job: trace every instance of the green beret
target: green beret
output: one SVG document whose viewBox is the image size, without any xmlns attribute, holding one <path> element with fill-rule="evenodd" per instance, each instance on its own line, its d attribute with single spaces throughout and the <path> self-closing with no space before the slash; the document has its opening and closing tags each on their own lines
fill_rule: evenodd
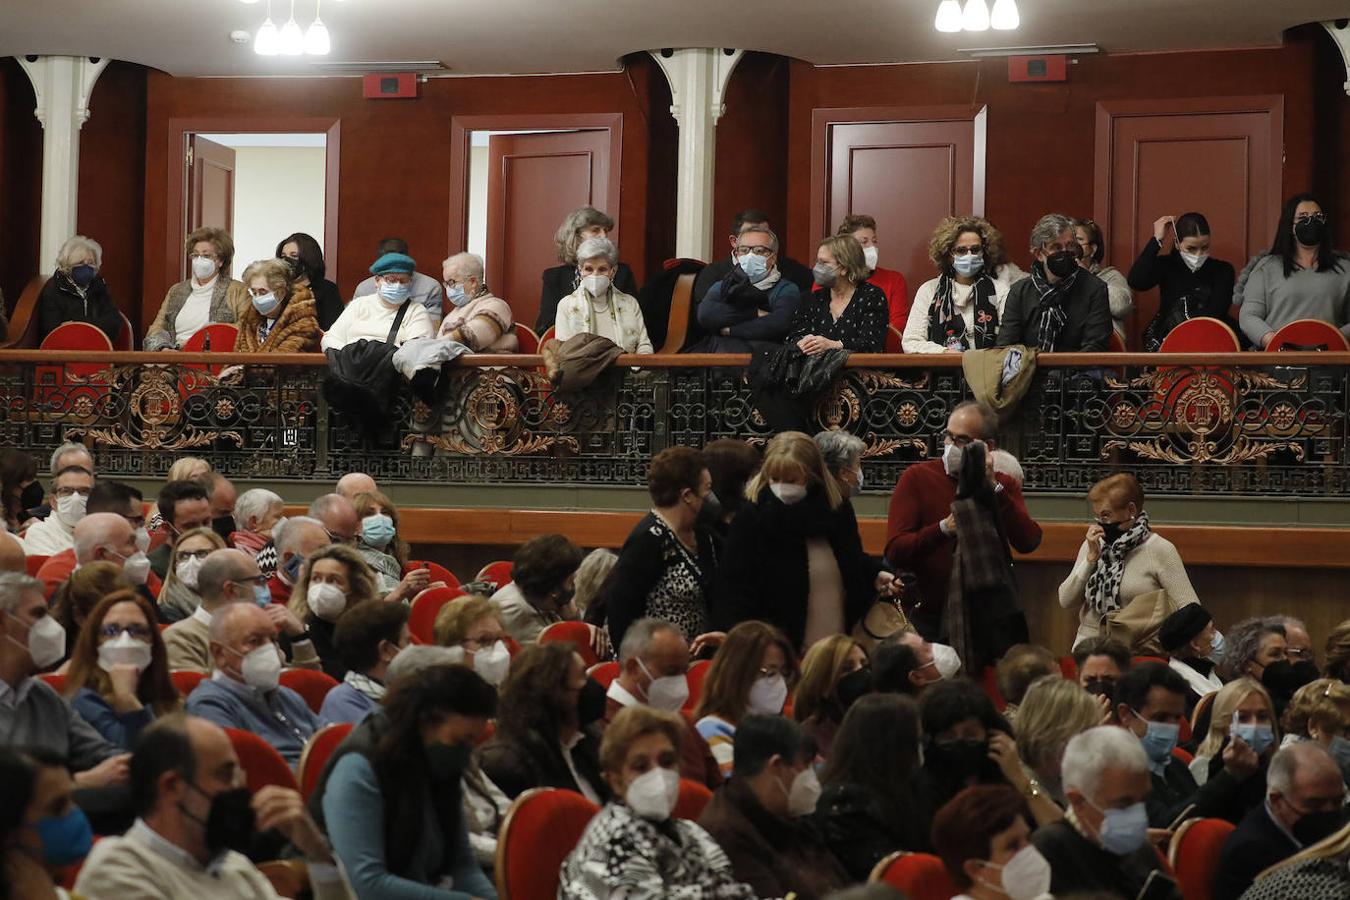
<svg viewBox="0 0 1350 900">
<path fill-rule="evenodd" d="M 370 268 L 371 274 L 380 275 L 390 273 L 412 273 L 415 269 L 415 262 L 409 255 L 393 252 L 381 255 Z"/>
</svg>

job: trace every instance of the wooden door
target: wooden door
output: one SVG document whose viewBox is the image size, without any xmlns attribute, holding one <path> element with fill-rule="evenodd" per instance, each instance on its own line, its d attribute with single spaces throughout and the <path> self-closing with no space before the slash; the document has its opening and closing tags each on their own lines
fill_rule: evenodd
<svg viewBox="0 0 1350 900">
<path fill-rule="evenodd" d="M 876 218 L 880 253 L 879 266 L 901 271 L 913 292 L 936 273 L 926 251 L 933 228 L 944 216 L 984 213 L 984 113 L 964 108 L 817 110 L 814 114 L 812 240 L 832 234 L 847 214 L 867 214 Z M 805 252 L 814 254 L 814 243 Z"/>
<path fill-rule="evenodd" d="M 1230 262 L 1239 273 L 1251 256 L 1268 249 L 1281 206 L 1282 99 L 1257 97 L 1099 103 L 1097 117 L 1095 217 L 1106 233 L 1106 263 L 1126 274 L 1153 232 L 1153 224 L 1159 217 L 1194 211 L 1204 214 L 1211 226 L 1213 257 Z M 1157 290 L 1136 294 L 1135 311 L 1127 325 L 1128 347 L 1139 348 L 1141 334 L 1158 309 Z"/>
<path fill-rule="evenodd" d="M 197 228 L 206 226 L 222 228 L 233 233 L 233 207 L 235 160 L 235 152 L 232 148 L 219 144 L 197 135 L 192 135 L 190 140 L 189 161 L 189 184 L 187 226 L 189 232 Z"/>
<path fill-rule="evenodd" d="M 488 283 L 496 294 L 509 302 L 516 321 L 532 325 L 538 317 L 542 270 L 557 265 L 554 237 L 559 224 L 570 210 L 588 204 L 609 212 L 610 133 L 605 129 L 569 132 L 492 135 L 489 142 L 486 266 Z"/>
</svg>

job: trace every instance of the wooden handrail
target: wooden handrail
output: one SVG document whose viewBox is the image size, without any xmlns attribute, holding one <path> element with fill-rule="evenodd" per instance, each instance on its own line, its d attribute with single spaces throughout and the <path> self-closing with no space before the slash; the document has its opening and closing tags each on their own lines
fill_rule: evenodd
<svg viewBox="0 0 1350 900">
<path fill-rule="evenodd" d="M 7 340 L 0 343 L 0 351 L 12 348 L 36 347 L 39 341 L 37 335 L 39 323 L 38 302 L 41 291 L 48 278 L 38 275 L 29 280 L 15 306 L 13 315 L 10 319 Z"/>
</svg>

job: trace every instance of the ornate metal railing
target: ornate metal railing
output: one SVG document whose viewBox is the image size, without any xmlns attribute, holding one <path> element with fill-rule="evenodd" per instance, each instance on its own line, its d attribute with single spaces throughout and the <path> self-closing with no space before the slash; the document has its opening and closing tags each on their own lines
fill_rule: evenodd
<svg viewBox="0 0 1350 900">
<path fill-rule="evenodd" d="M 746 378 L 745 356 L 622 357 L 643 368 L 613 368 L 584 391 L 555 392 L 532 356 L 465 358 L 446 368 L 438 401 L 430 407 L 405 391 L 389 398 L 389 424 L 370 435 L 329 407 L 321 389 L 326 370 L 322 356 L 147 353 L 66 354 L 59 359 L 36 351 L 2 351 L 0 360 L 0 444 L 43 455 L 64 439 L 80 439 L 95 449 L 101 472 L 162 477 L 177 456 L 207 454 L 228 476 L 327 480 L 344 471 L 363 470 L 382 480 L 466 484 L 545 483 L 642 486 L 649 457 L 669 445 L 699 445 L 724 436 L 763 442 L 771 433 Z M 1005 429 L 1004 440 L 1024 464 L 1027 491 L 1080 491 L 1104 475 L 1128 467 L 1154 495 L 1335 496 L 1350 492 L 1350 442 L 1345 421 L 1350 405 L 1350 354 L 1043 356 L 1032 387 Z M 940 452 L 938 436 L 952 407 L 970 394 L 957 357 L 858 356 L 810 408 L 813 427 L 846 429 L 867 442 L 867 484 L 882 490 L 909 464 Z"/>
</svg>

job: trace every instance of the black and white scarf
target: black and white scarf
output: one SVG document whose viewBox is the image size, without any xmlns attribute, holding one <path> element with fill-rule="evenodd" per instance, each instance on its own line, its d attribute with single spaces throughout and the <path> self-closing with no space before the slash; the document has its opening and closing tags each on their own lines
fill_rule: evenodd
<svg viewBox="0 0 1350 900">
<path fill-rule="evenodd" d="M 1063 305 L 1067 295 L 1077 280 L 1080 270 L 1076 268 L 1074 272 L 1056 283 L 1051 284 L 1046 276 L 1043 263 L 1038 261 L 1032 265 L 1031 276 L 1040 298 L 1037 313 L 1037 347 L 1043 352 L 1055 352 L 1056 343 L 1066 321 Z"/>
<path fill-rule="evenodd" d="M 994 280 L 986 273 L 982 273 L 973 284 L 971 301 L 974 306 L 974 341 L 968 340 L 966 324 L 955 303 L 952 277 L 945 272 L 940 278 L 929 312 L 929 341 L 951 349 L 981 349 L 996 346 L 999 323 L 998 311 L 994 301 L 996 294 Z"/>
<path fill-rule="evenodd" d="M 1085 592 L 1086 600 L 1100 617 L 1120 608 L 1120 587 L 1123 576 L 1124 560 L 1127 555 L 1146 541 L 1151 534 L 1148 513 L 1140 511 L 1133 526 L 1114 542 L 1104 547 L 1093 572 L 1089 575 Z"/>
</svg>

